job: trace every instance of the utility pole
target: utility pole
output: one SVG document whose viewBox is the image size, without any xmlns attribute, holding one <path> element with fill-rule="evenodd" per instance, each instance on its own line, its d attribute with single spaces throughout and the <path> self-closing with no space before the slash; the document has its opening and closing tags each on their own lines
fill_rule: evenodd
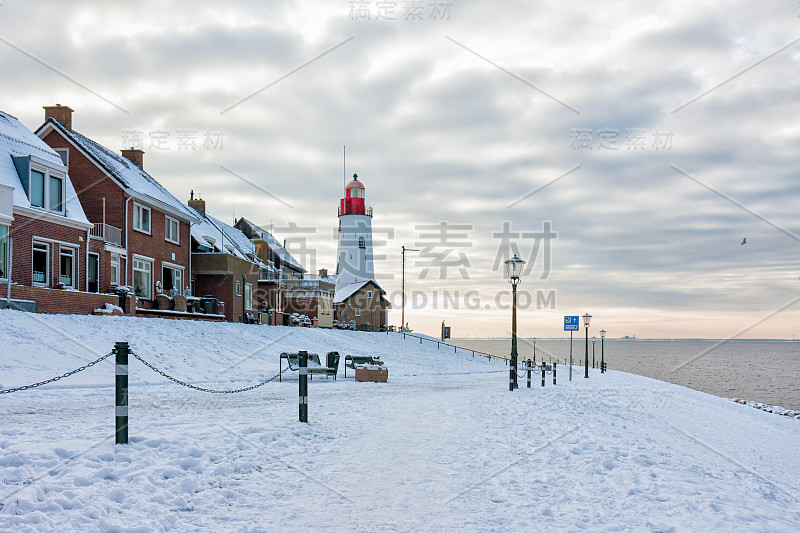
<svg viewBox="0 0 800 533">
<path fill-rule="evenodd" d="M 401 313 L 401 331 L 405 326 L 405 317 L 404 313 L 405 299 L 405 251 L 420 251 L 417 249 L 410 249 L 403 246 L 401 248 L 401 290 L 402 294 Z"/>
</svg>

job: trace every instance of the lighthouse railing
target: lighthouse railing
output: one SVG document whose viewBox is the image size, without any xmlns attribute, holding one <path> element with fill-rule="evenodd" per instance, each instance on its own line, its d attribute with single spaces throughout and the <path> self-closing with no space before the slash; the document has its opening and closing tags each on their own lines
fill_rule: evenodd
<svg viewBox="0 0 800 533">
<path fill-rule="evenodd" d="M 371 217 L 373 216 L 373 209 L 371 205 L 366 205 L 363 209 L 359 207 L 355 206 L 350 206 L 352 207 L 346 209 L 344 214 L 350 214 L 365 215 Z M 343 211 L 341 205 L 338 209 L 338 215 L 342 217 Z"/>
</svg>

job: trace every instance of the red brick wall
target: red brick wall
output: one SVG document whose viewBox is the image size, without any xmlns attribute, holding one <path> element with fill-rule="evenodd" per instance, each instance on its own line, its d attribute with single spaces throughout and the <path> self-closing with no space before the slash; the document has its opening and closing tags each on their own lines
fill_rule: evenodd
<svg viewBox="0 0 800 533">
<path fill-rule="evenodd" d="M 117 296 L 56 289 L 25 286 L 12 284 L 12 299 L 31 300 L 35 302 L 35 309 L 37 313 L 71 314 L 91 314 L 94 309 L 101 308 L 108 302 L 118 306 L 119 300 Z M 8 285 L 0 282 L 0 293 L 5 297 Z"/>
<path fill-rule="evenodd" d="M 189 280 L 190 228 L 188 223 L 180 221 L 180 246 L 165 240 L 165 214 L 151 206 L 151 235 L 132 230 L 133 200 L 127 202 L 127 213 L 128 229 L 126 237 L 126 195 L 124 190 L 96 166 L 94 162 L 76 149 L 56 131 L 51 131 L 42 139 L 52 148 L 68 148 L 69 175 L 87 217 L 93 223 L 103 222 L 103 199 L 105 196 L 105 219 L 106 223 L 121 229 L 124 247 L 126 239 L 130 239 L 128 250 L 130 260 L 135 253 L 154 259 L 151 292 L 155 294 L 155 281 L 163 281 L 162 277 L 164 261 L 184 267 L 183 284 L 188 287 Z M 110 290 L 110 253 L 104 252 L 100 258 L 101 282 L 100 290 L 104 292 Z M 121 260 L 121 284 L 133 285 L 132 261 Z M 152 307 L 152 302 L 140 300 L 139 307 Z"/>
<path fill-rule="evenodd" d="M 12 281 L 28 286 L 32 286 L 32 254 L 34 238 L 49 239 L 66 242 L 74 245 L 69 248 L 77 248 L 74 259 L 75 271 L 75 283 L 74 288 L 78 290 L 86 290 L 86 248 L 88 235 L 86 231 L 49 222 L 18 214 L 15 214 L 9 232 L 13 239 L 12 262 L 13 266 L 12 275 Z M 49 277 L 48 286 L 54 287 L 59 283 L 60 261 L 60 244 L 49 242 Z"/>
<path fill-rule="evenodd" d="M 89 159 L 76 149 L 56 131 L 52 131 L 42 139 L 47 144 L 54 148 L 68 148 L 69 175 L 87 218 L 93 223 L 99 223 L 103 221 L 103 205 L 102 198 L 105 198 L 106 223 L 124 230 L 125 196 L 123 189 L 115 183 Z"/>
</svg>

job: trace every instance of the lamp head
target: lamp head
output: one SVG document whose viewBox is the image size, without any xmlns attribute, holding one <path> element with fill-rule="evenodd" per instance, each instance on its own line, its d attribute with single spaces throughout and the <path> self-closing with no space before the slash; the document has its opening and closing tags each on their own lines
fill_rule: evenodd
<svg viewBox="0 0 800 533">
<path fill-rule="evenodd" d="M 600 331 L 601 337 L 602 338 L 604 338 L 606 333 L 606 329 L 605 331 L 604 329 Z"/>
<path fill-rule="evenodd" d="M 519 281 L 522 271 L 526 262 L 520 258 L 519 259 L 515 253 L 514 257 L 509 259 L 505 261 L 507 278 L 511 283 L 515 283 Z"/>
<path fill-rule="evenodd" d="M 583 318 L 585 327 L 589 327 L 592 316 L 590 314 L 586 313 L 582 318 Z"/>
</svg>

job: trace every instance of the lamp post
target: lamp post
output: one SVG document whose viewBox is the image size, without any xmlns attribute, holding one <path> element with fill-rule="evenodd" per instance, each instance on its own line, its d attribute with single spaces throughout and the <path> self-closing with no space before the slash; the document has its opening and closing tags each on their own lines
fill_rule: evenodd
<svg viewBox="0 0 800 533">
<path fill-rule="evenodd" d="M 592 348 L 593 346 L 592 355 L 592 368 L 595 368 L 595 346 L 596 338 L 594 335 L 592 338 Z"/>
<path fill-rule="evenodd" d="M 533 337 L 533 363 L 535 366 L 536 358 L 536 339 L 537 338 Z"/>
<path fill-rule="evenodd" d="M 585 340 L 585 378 L 589 378 L 589 373 L 588 350 L 588 331 L 590 323 L 591 318 L 590 314 L 586 313 L 583 317 L 585 328 L 586 335 Z"/>
<path fill-rule="evenodd" d="M 602 330 L 600 331 L 601 337 L 601 373 L 604 373 L 605 369 L 604 364 L 604 339 L 606 332 L 606 330 Z"/>
<path fill-rule="evenodd" d="M 508 280 L 512 285 L 512 337 L 511 356 L 509 380 L 509 390 L 512 391 L 517 387 L 517 349 L 516 326 L 517 322 L 516 313 L 516 293 L 517 285 L 520 281 L 520 276 L 526 262 L 515 255 L 514 257 L 505 261 L 506 269 Z"/>
</svg>

